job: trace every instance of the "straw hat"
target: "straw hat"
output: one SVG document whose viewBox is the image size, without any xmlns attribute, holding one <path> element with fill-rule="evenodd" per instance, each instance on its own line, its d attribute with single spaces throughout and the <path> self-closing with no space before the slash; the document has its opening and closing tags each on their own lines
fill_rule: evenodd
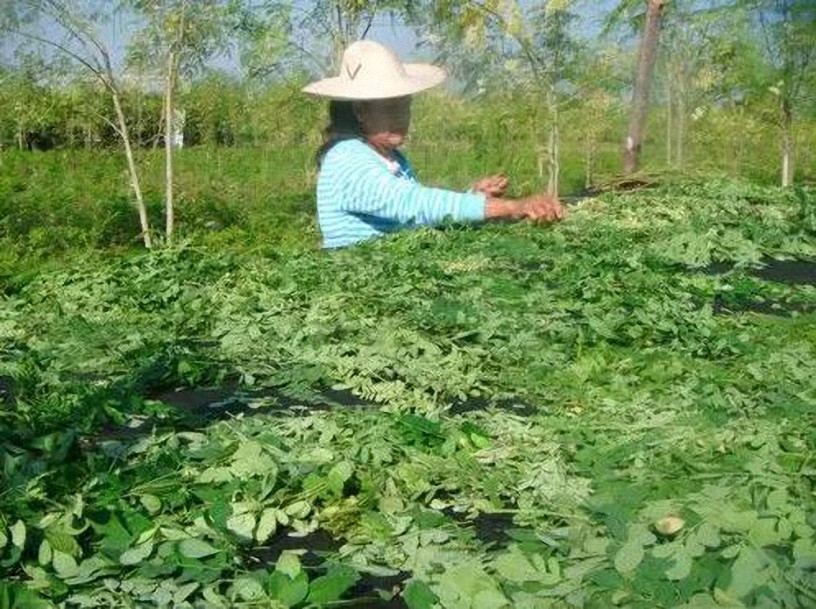
<svg viewBox="0 0 816 609">
<path fill-rule="evenodd" d="M 443 82 L 447 75 L 443 69 L 429 64 L 403 64 L 399 58 L 393 51 L 378 43 L 362 39 L 350 45 L 343 54 L 339 76 L 323 79 L 310 84 L 302 90 L 307 93 L 339 100 L 361 100 L 384 99 L 410 95 L 435 86 Z"/>
</svg>

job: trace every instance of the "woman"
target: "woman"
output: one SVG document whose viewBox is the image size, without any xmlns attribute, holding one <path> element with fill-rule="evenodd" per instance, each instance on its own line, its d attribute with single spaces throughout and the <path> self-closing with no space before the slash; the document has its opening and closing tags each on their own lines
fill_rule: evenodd
<svg viewBox="0 0 816 609">
<path fill-rule="evenodd" d="M 320 168 L 317 188 L 318 219 L 325 249 L 342 247 L 412 226 L 437 224 L 449 219 L 458 222 L 476 222 L 493 219 L 528 219 L 534 221 L 554 221 L 563 217 L 564 209 L 554 197 L 538 195 L 519 200 L 502 199 L 507 187 L 507 179 L 496 175 L 475 183 L 472 193 L 462 193 L 419 185 L 409 163 L 399 150 L 406 138 L 410 123 L 411 95 L 441 83 L 446 77 L 444 70 L 427 64 L 403 64 L 391 50 L 373 41 L 358 41 L 349 46 L 344 53 L 339 76 L 318 81 L 304 88 L 305 92 L 330 98 L 330 123 L 317 158 Z"/>
</svg>

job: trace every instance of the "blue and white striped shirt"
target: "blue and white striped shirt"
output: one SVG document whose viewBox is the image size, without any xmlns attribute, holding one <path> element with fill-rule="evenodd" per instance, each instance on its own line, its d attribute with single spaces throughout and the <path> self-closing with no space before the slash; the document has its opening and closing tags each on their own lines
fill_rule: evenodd
<svg viewBox="0 0 816 609">
<path fill-rule="evenodd" d="M 397 152 L 398 163 L 391 163 L 361 140 L 351 139 L 336 143 L 323 158 L 317 184 L 318 221 L 323 238 L 323 248 L 345 247 L 364 240 L 411 227 L 438 224 L 447 219 L 459 222 L 484 221 L 486 198 L 485 194 L 463 193 L 422 186 L 417 181 L 412 168 L 405 157 Z"/>
</svg>

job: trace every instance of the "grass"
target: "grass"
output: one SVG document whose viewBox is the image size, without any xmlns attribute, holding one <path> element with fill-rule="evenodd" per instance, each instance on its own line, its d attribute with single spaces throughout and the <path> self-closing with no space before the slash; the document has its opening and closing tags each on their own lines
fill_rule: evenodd
<svg viewBox="0 0 816 609">
<path fill-rule="evenodd" d="M 318 143 L 323 105 L 282 91 L 269 107 L 269 116 L 244 126 L 245 133 L 257 146 L 230 148 L 193 147 L 179 152 L 176 182 L 179 237 L 196 243 L 229 248 L 314 248 L 320 240 L 314 220 L 314 152 Z M 78 252 L 139 249 L 139 229 L 120 152 L 113 150 L 67 150 L 41 154 L 0 151 L 0 275 L 8 278 L 47 260 L 61 260 Z M 471 101 L 430 93 L 417 98 L 408 152 L 423 182 L 463 190 L 483 175 L 504 172 L 511 178 L 513 195 L 521 196 L 546 188 L 546 148 L 548 124 L 534 100 L 501 97 Z M 768 185 L 777 182 L 777 144 L 775 130 L 748 117 L 731 116 L 728 112 L 711 111 L 688 125 L 684 167 L 666 167 L 664 156 L 665 117 L 655 108 L 644 145 L 644 172 L 654 174 L 698 172 L 707 176 L 726 175 Z M 579 105 L 562 111 L 560 193 L 564 195 L 584 189 L 586 181 L 584 162 L 587 130 L 593 131 L 598 142 L 592 177 L 598 182 L 618 174 L 620 163 L 620 135 L 626 119 L 615 108 L 600 116 L 587 117 Z M 163 229 L 163 152 L 141 150 L 138 159 L 154 232 L 160 237 Z M 797 182 L 812 181 L 813 158 L 807 143 L 812 140 L 812 125 L 804 122 L 797 126 Z M 734 135 L 749 133 L 751 146 L 746 146 Z"/>
<path fill-rule="evenodd" d="M 5 488 L 0 496 L 1 599 L 15 606 L 319 606 L 440 608 L 487 607 L 812 607 L 816 549 L 813 490 L 815 315 L 816 286 L 762 280 L 752 268 L 770 258 L 815 259 L 814 195 L 723 181 L 682 184 L 586 201 L 558 226 L 495 225 L 478 229 L 423 230 L 334 253 L 313 251 L 300 169 L 282 186 L 271 177 L 284 170 L 272 155 L 253 181 L 231 184 L 218 178 L 240 171 L 243 154 L 211 156 L 211 185 L 193 180 L 205 150 L 181 157 L 180 183 L 187 195 L 248 201 L 230 227 L 176 248 L 145 254 L 89 254 L 6 284 L 0 312 Z M 788 317 L 750 312 L 754 302 L 777 303 Z M 666 533 L 666 518 L 681 527 Z"/>
</svg>

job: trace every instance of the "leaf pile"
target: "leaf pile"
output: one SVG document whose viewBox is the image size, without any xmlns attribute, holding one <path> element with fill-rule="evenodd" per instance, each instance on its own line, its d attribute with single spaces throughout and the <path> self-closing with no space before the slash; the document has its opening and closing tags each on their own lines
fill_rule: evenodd
<svg viewBox="0 0 816 609">
<path fill-rule="evenodd" d="M 589 200 L 551 230 L 518 225 L 419 231 L 340 252 L 252 258 L 190 247 L 142 256 L 93 260 L 10 284 L 0 305 L 3 492 L 0 496 L 0 607 L 100 606 L 229 607 L 407 606 L 412 609 L 632 607 L 812 607 L 816 602 L 816 514 L 814 506 L 816 287 L 806 282 L 771 282 L 754 271 L 772 259 L 816 260 L 816 236 L 802 216 L 804 194 L 725 183 L 706 183 Z M 177 388 L 238 384 L 232 397 L 202 406 L 214 417 L 194 419 L 173 403 Z"/>
</svg>

